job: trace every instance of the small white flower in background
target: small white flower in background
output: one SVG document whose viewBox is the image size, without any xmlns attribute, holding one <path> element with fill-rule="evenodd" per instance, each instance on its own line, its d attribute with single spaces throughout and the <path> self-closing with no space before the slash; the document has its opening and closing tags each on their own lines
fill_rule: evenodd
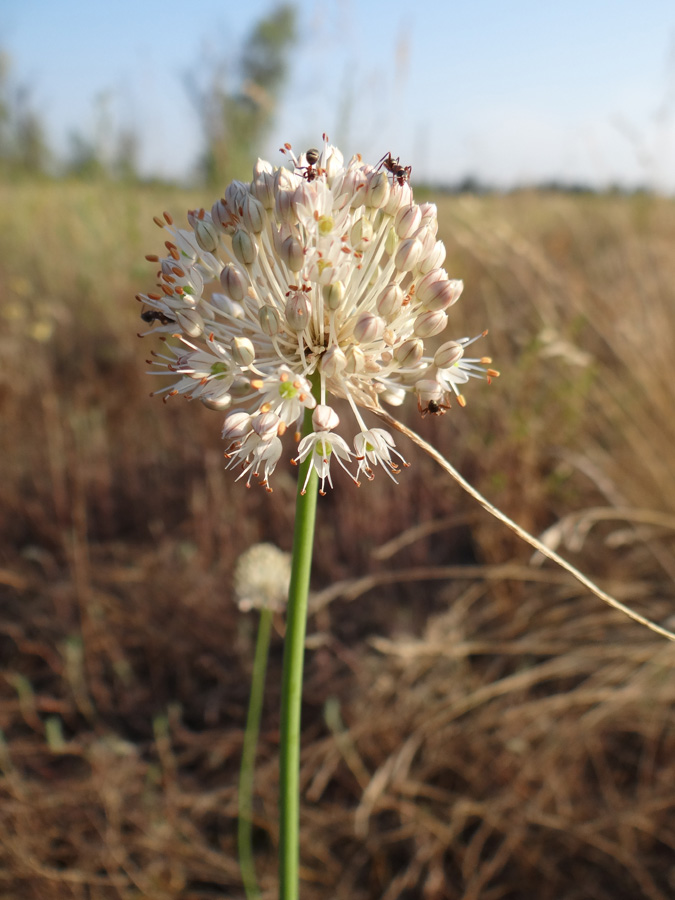
<svg viewBox="0 0 675 900">
<path fill-rule="evenodd" d="M 324 138 L 323 151 L 311 150 L 297 159 L 286 144 L 295 169 L 277 168 L 259 159 L 251 183 L 233 182 L 211 208 L 188 212 L 189 230 L 177 228 L 168 214 L 154 220 L 168 233 L 166 258 L 146 257 L 158 265 L 158 291 L 137 296 L 145 306 L 142 318 L 155 327 L 144 334 L 163 333 L 179 340 L 153 356 L 153 374 L 172 375 L 172 382 L 155 393 L 197 398 L 210 408 L 229 411 L 223 428 L 228 466 L 241 469 L 238 478 L 257 479 L 267 488 L 283 449 L 281 439 L 290 428 L 297 438 L 306 409 L 313 410 L 314 431 L 300 442 L 293 463 L 310 459 L 319 476 L 323 495 L 326 480 L 332 487 L 330 463 L 335 458 L 342 467 L 355 466 L 354 482 L 362 472 L 371 480 L 378 463 L 393 477 L 405 463 L 388 431 L 366 425 L 360 410 L 385 403 L 397 407 L 412 393 L 422 415 L 444 413 L 454 396 L 461 407 L 466 404 L 458 387 L 473 377 L 495 377 L 488 357 L 465 358 L 464 349 L 477 338 L 450 340 L 429 354 L 424 342 L 446 331 L 448 311 L 460 296 L 463 282 L 450 279 L 442 267 L 446 248 L 436 237 L 438 224 L 435 204 L 414 204 L 408 169 L 388 155 L 377 165 L 368 165 L 357 155 L 344 165 L 342 154 Z M 334 430 L 341 424 L 330 398 L 346 398 L 356 421 L 350 444 Z"/>
<path fill-rule="evenodd" d="M 271 543 L 261 543 L 252 546 L 240 556 L 236 564 L 234 576 L 234 587 L 239 609 L 244 612 L 254 609 L 268 609 L 275 611 L 283 609 L 287 601 L 291 571 L 291 556 Z"/>
</svg>

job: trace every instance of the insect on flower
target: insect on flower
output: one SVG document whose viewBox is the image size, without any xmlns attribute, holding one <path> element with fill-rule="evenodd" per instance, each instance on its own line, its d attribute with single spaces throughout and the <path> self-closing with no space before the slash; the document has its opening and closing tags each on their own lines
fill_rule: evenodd
<svg viewBox="0 0 675 900">
<path fill-rule="evenodd" d="M 148 309 L 141 312 L 140 316 L 143 321 L 149 324 L 156 322 L 159 322 L 163 325 L 174 324 L 176 320 L 170 317 L 158 310 Z"/>
<path fill-rule="evenodd" d="M 379 163 L 377 169 L 383 168 L 391 174 L 393 183 L 402 186 L 409 181 L 412 171 L 411 166 L 401 166 L 399 157 L 394 158 L 389 150 Z"/>
<path fill-rule="evenodd" d="M 451 410 L 449 405 L 442 404 L 433 399 L 430 399 L 424 408 L 419 400 L 418 403 L 418 410 L 423 418 L 427 415 L 432 415 L 437 416 L 444 415 L 446 411 Z"/>
</svg>

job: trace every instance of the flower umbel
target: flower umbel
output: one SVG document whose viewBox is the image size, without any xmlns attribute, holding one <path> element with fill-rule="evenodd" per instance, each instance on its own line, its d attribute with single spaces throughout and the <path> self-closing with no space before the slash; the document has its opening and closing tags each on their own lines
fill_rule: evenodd
<svg viewBox="0 0 675 900">
<path fill-rule="evenodd" d="M 332 485 L 330 463 L 333 458 L 344 468 L 355 461 L 354 482 L 362 472 L 370 479 L 378 462 L 393 477 L 405 465 L 388 430 L 367 427 L 360 410 L 400 405 L 408 394 L 415 395 L 421 413 L 443 414 L 455 397 L 461 407 L 466 403 L 458 388 L 472 377 L 496 377 L 488 357 L 466 359 L 463 351 L 476 338 L 447 341 L 431 353 L 424 344 L 446 330 L 449 309 L 460 296 L 463 285 L 444 271 L 445 247 L 437 238 L 437 212 L 434 203 L 414 204 L 408 169 L 387 157 L 378 166 L 368 165 L 357 155 L 346 164 L 339 150 L 324 139 L 323 151 L 311 150 L 297 158 L 286 144 L 293 170 L 258 160 L 250 183 L 233 182 L 209 211 L 201 209 L 188 212 L 189 229 L 177 229 L 168 213 L 154 221 L 168 233 L 166 258 L 146 257 L 158 266 L 158 291 L 137 296 L 145 306 L 142 316 L 165 341 L 165 352 L 153 353 L 153 374 L 172 375 L 172 381 L 155 393 L 199 399 L 212 409 L 229 410 L 223 430 L 229 467 L 241 467 L 238 477 L 257 478 L 266 489 L 282 452 L 281 438 L 289 428 L 297 436 L 306 409 L 314 409 L 314 431 L 298 445 L 295 462 L 310 457 L 322 483 Z M 333 431 L 340 423 L 330 398 L 346 399 L 357 422 L 351 449 L 344 437 Z M 317 385 L 318 406 L 311 384 Z"/>
</svg>

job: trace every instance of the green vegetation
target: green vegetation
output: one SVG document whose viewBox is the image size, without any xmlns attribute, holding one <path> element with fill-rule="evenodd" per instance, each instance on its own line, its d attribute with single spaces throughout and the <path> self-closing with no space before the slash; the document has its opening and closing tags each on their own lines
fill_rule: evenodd
<svg viewBox="0 0 675 900">
<path fill-rule="evenodd" d="M 254 622 L 236 609 L 231 580 L 237 555 L 259 540 L 290 548 L 295 490 L 288 468 L 279 466 L 273 495 L 245 487 L 223 469 L 220 415 L 190 402 L 153 399 L 144 361 L 160 341 L 133 335 L 147 329 L 133 295 L 155 281 L 143 254 L 162 251 L 152 217 L 167 208 L 179 223 L 185 209 L 209 202 L 206 195 L 140 186 L 26 181 L 0 190 L 0 898 L 96 900 L 190 900 L 243 895 L 236 853 L 237 782 L 253 652 Z M 612 612 L 551 566 L 528 567 L 529 550 L 479 509 L 412 447 L 398 444 L 411 464 L 396 487 L 382 474 L 359 490 L 337 472 L 335 491 L 319 501 L 303 717 L 301 836 L 303 900 L 511 898 L 649 900 L 672 897 L 675 850 L 675 649 Z M 534 534 L 549 528 L 565 554 L 620 599 L 671 628 L 675 596 L 675 428 L 674 409 L 675 203 L 664 198 L 525 193 L 442 198 L 438 213 L 451 276 L 465 278 L 465 297 L 453 312 L 459 334 L 490 330 L 483 343 L 503 378 L 470 394 L 468 408 L 421 420 L 412 403 L 401 412 L 488 497 Z M 256 776 L 252 833 L 263 896 L 275 896 L 276 873 L 281 620 L 275 620 Z"/>
</svg>

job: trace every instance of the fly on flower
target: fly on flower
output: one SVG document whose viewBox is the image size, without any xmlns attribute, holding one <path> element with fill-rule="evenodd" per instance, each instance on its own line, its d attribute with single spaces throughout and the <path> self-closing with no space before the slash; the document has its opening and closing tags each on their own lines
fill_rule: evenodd
<svg viewBox="0 0 675 900">
<path fill-rule="evenodd" d="M 321 479 L 321 491 L 332 483 L 333 460 L 358 484 L 360 474 L 371 480 L 378 463 L 393 479 L 406 464 L 388 431 L 370 426 L 363 417 L 368 410 L 401 405 L 407 395 L 415 396 L 421 415 L 438 415 L 450 408 L 452 398 L 465 405 L 460 389 L 471 378 L 495 378 L 489 357 L 467 358 L 464 351 L 478 338 L 448 340 L 437 347 L 435 339 L 447 330 L 450 311 L 464 287 L 444 271 L 445 247 L 438 237 L 437 209 L 433 203 L 415 204 L 410 183 L 411 170 L 389 152 L 374 166 L 355 156 L 348 163 L 324 135 L 323 149 L 312 148 L 296 157 L 289 143 L 283 149 L 293 167 L 277 167 L 258 159 L 251 182 L 233 182 L 211 208 L 188 211 L 188 228 L 178 228 L 168 214 L 154 220 L 165 233 L 166 257 L 147 256 L 157 269 L 157 289 L 137 297 L 144 305 L 143 319 L 162 335 L 163 350 L 153 353 L 152 373 L 169 379 L 155 394 L 199 399 L 210 408 L 227 411 L 223 432 L 227 463 L 249 487 L 254 478 L 269 491 L 271 477 L 284 452 L 282 440 L 288 430 L 297 438 L 307 409 L 312 411 L 313 431 L 298 443 L 292 462 L 309 461 Z M 332 403 L 345 400 L 355 422 L 349 442 Z"/>
</svg>

